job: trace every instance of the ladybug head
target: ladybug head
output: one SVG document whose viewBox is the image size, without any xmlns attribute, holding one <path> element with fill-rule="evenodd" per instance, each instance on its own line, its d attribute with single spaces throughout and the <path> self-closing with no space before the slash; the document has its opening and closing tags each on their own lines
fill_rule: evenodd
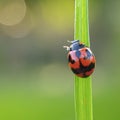
<svg viewBox="0 0 120 120">
<path fill-rule="evenodd" d="M 79 50 L 80 49 L 84 47 L 85 47 L 85 45 L 80 43 L 79 40 L 75 40 L 71 41 L 67 41 L 72 44 L 68 47 L 69 46 L 62 46 L 67 49 L 67 51 Z"/>
<path fill-rule="evenodd" d="M 75 40 L 69 41 L 70 40 L 66 41 L 72 44 L 77 43 L 79 43 L 79 40 Z"/>
</svg>

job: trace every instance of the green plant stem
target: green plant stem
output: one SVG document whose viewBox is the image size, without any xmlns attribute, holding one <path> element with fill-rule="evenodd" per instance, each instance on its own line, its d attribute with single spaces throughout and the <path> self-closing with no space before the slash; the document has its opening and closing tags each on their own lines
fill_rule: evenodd
<svg viewBox="0 0 120 120">
<path fill-rule="evenodd" d="M 93 120 L 92 105 L 92 86 L 91 81 L 92 83 L 91 77 L 84 78 L 80 78 L 76 76 L 75 77 L 75 102 L 76 116 L 76 120 Z M 88 14 L 88 0 L 75 0 L 75 15 L 74 32 L 74 39 L 79 40 L 80 40 L 80 42 L 86 43 L 84 44 L 90 47 L 89 35 L 89 31 Z"/>
</svg>

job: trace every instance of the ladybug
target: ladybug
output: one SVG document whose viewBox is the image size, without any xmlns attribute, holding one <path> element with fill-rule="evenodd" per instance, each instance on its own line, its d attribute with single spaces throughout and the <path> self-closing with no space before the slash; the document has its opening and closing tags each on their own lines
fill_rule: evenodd
<svg viewBox="0 0 120 120">
<path fill-rule="evenodd" d="M 69 50 L 68 54 L 67 59 L 68 57 L 68 64 L 71 69 L 73 73 L 79 77 L 85 78 L 90 76 L 93 72 L 95 67 L 95 61 L 96 63 L 95 57 L 89 47 L 88 47 L 84 44 L 79 42 L 79 40 L 75 40 L 71 41 L 67 41 L 71 43 L 72 44 L 68 47 L 69 46 L 64 46 L 65 49 L 66 47 L 68 52 Z"/>
</svg>

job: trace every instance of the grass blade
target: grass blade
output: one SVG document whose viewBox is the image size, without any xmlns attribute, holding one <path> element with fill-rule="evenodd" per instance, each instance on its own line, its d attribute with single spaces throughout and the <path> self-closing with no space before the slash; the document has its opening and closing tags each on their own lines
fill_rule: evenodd
<svg viewBox="0 0 120 120">
<path fill-rule="evenodd" d="M 80 78 L 76 76 L 75 77 L 75 102 L 76 116 L 76 120 L 93 120 L 92 105 L 92 86 L 91 81 L 92 83 L 91 77 L 84 78 Z M 88 0 L 75 0 L 75 13 L 74 30 L 74 39 L 78 39 L 82 42 L 86 44 L 86 45 L 90 47 L 89 32 L 88 14 Z"/>
</svg>

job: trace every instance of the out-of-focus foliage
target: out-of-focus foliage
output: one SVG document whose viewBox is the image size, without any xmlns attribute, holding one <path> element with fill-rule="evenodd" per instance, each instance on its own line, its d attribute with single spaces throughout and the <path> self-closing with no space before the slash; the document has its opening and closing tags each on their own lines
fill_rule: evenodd
<svg viewBox="0 0 120 120">
<path fill-rule="evenodd" d="M 66 57 L 67 53 L 62 47 L 62 46 L 67 44 L 66 40 L 73 40 L 74 16 L 74 0 L 0 0 L 0 97 L 0 119 L 3 120 L 48 120 L 74 120 L 74 104 L 73 85 L 74 87 L 73 74 L 69 69 L 67 65 L 67 61 Z M 120 22 L 120 14 L 119 16 L 120 6 L 119 8 L 120 1 L 118 0 L 114 1 L 110 0 L 90 0 L 89 3 L 90 32 L 91 42 L 91 48 L 96 56 L 97 60 L 96 70 L 93 76 L 93 98 L 94 120 L 119 120 L 120 118 L 119 114 L 120 100 L 119 91 L 120 93 L 119 71 L 120 63 L 119 65 L 120 57 L 119 53 L 120 49 L 119 45 L 120 43 L 120 28 L 119 30 Z"/>
</svg>

